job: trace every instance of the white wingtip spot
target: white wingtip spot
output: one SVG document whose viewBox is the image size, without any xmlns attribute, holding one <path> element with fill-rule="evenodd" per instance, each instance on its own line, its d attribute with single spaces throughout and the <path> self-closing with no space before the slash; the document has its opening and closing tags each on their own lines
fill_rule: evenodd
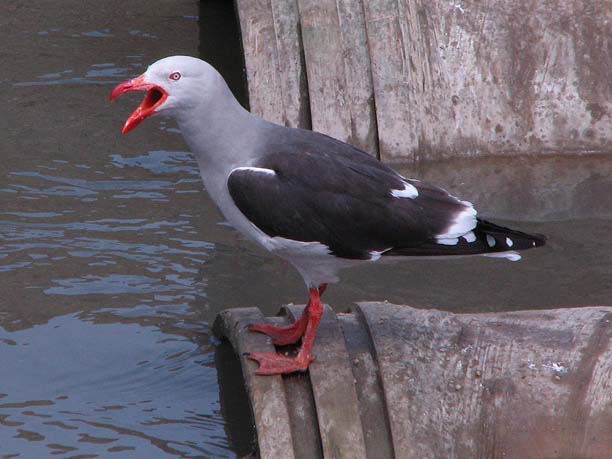
<svg viewBox="0 0 612 459">
<path fill-rule="evenodd" d="M 512 247 L 514 244 L 512 240 L 508 237 L 506 237 L 505 242 L 508 247 Z"/>
<path fill-rule="evenodd" d="M 487 243 L 491 248 L 494 247 L 496 244 L 496 242 L 495 238 L 488 234 L 487 233 L 486 238 Z"/>
<path fill-rule="evenodd" d="M 445 245 L 457 245 L 459 241 L 459 239 L 457 238 L 437 238 L 436 241 L 438 244 Z"/>
<path fill-rule="evenodd" d="M 408 198 L 412 199 L 417 198 L 419 194 L 417 189 L 411 183 L 404 182 L 404 188 L 401 190 L 390 190 L 390 194 L 394 197 L 399 198 Z"/>
<path fill-rule="evenodd" d="M 249 171 L 253 172 L 276 176 L 276 172 L 274 170 L 265 168 L 253 167 L 238 167 L 234 169 L 233 168 L 232 172 L 239 171 Z"/>
<path fill-rule="evenodd" d="M 475 241 L 476 239 L 476 237 L 473 231 L 470 231 L 462 236 L 465 240 L 467 243 L 471 243 Z"/>
<path fill-rule="evenodd" d="M 461 201 L 462 204 L 466 206 L 464 209 L 457 213 L 454 220 L 445 231 L 445 233 L 436 236 L 437 239 L 456 238 L 461 237 L 472 231 L 475 227 L 477 222 L 476 219 L 477 211 L 473 207 L 471 203 L 467 201 Z"/>
<path fill-rule="evenodd" d="M 522 257 L 515 251 L 506 251 L 508 252 L 504 252 L 486 253 L 481 255 L 487 257 L 492 258 L 503 258 L 513 262 L 521 260 Z"/>
</svg>

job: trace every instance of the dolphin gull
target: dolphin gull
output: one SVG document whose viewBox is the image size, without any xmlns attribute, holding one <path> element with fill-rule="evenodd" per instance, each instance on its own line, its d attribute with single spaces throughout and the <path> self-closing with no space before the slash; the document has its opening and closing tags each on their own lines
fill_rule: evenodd
<svg viewBox="0 0 612 459">
<path fill-rule="evenodd" d="M 274 353 L 250 353 L 249 358 L 259 363 L 258 374 L 269 375 L 305 371 L 313 360 L 312 347 L 323 310 L 321 296 L 329 283 L 337 282 L 340 269 L 385 258 L 481 255 L 519 260 L 518 251 L 544 245 L 544 238 L 499 226 L 479 218 L 472 204 L 457 198 L 435 185 L 404 177 L 358 148 L 317 132 L 281 126 L 264 120 L 245 110 L 235 99 L 221 75 L 209 64 L 193 57 L 173 56 L 156 61 L 141 76 L 117 85 L 111 93 L 111 100 L 125 93 L 146 90 L 146 97 L 124 124 L 123 133 L 129 132 L 150 116 L 158 114 L 173 117 L 198 162 L 206 189 L 228 222 L 238 230 L 271 252 L 292 264 L 302 276 L 309 290 L 309 301 L 301 318 L 289 326 L 283 327 L 261 324 L 251 326 L 249 330 L 269 335 L 276 346 L 302 342 L 297 355 L 290 357 Z"/>
</svg>

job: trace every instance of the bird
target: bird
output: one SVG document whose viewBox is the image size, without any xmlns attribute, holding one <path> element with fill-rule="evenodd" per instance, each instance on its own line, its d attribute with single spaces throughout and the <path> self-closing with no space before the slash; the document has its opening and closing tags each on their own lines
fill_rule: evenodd
<svg viewBox="0 0 612 459">
<path fill-rule="evenodd" d="M 545 236 L 530 234 L 500 226 L 480 218 L 472 203 L 457 198 L 438 186 L 417 179 L 407 178 L 359 148 L 315 131 L 283 126 L 262 119 L 241 106 L 218 71 L 207 62 L 191 56 L 170 56 L 154 62 L 142 75 L 119 84 L 111 91 L 110 100 L 131 92 L 146 92 L 144 99 L 125 122 L 122 131 L 125 135 L 154 114 L 174 118 L 188 146 L 197 160 L 205 188 L 229 224 L 273 254 L 288 261 L 301 275 L 309 292 L 309 300 L 300 318 L 290 325 L 282 327 L 263 323 L 251 325 L 248 330 L 268 335 L 279 346 L 301 342 L 296 355 L 288 356 L 273 352 L 248 354 L 248 358 L 258 363 L 257 375 L 275 375 L 306 371 L 314 358 L 312 349 L 323 312 L 322 296 L 328 285 L 339 281 L 339 273 L 342 269 L 383 259 L 405 260 L 414 257 L 446 257 L 476 255 L 520 259 L 519 251 L 545 245 Z"/>
</svg>

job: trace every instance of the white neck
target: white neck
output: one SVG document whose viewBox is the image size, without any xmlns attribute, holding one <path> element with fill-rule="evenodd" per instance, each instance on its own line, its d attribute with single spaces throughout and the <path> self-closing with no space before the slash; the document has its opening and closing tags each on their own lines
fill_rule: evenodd
<svg viewBox="0 0 612 459">
<path fill-rule="evenodd" d="M 257 158 L 260 146 L 265 139 L 266 131 L 274 126 L 244 109 L 237 101 L 221 77 L 215 85 L 214 89 L 202 103 L 195 106 L 189 110 L 185 110 L 177 114 L 176 119 L 184 138 L 194 154 L 202 169 L 222 171 L 226 171 L 230 168 L 246 165 Z"/>
</svg>

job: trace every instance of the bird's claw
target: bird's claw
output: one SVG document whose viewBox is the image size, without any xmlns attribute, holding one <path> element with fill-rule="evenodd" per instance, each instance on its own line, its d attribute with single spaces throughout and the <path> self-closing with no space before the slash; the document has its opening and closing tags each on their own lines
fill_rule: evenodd
<svg viewBox="0 0 612 459">
<path fill-rule="evenodd" d="M 264 334 L 270 337 L 274 345 L 280 346 L 293 344 L 300 340 L 305 331 L 306 325 L 305 321 L 299 320 L 288 327 L 279 327 L 266 324 L 256 324 L 247 326 L 250 332 L 255 332 Z"/>
<path fill-rule="evenodd" d="M 256 373 L 258 375 L 273 375 L 288 374 L 296 372 L 302 372 L 307 370 L 311 362 L 314 360 L 312 356 L 303 354 L 299 354 L 294 357 L 287 357 L 274 353 L 251 353 L 246 357 L 249 359 L 255 361 L 260 365 Z"/>
</svg>

